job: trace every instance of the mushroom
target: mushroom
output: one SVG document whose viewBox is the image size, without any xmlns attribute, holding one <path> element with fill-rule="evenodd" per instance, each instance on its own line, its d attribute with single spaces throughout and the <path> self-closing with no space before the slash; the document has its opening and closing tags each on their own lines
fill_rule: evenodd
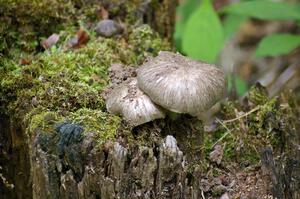
<svg viewBox="0 0 300 199">
<path fill-rule="evenodd" d="M 163 110 L 152 102 L 149 97 L 142 92 L 137 86 L 137 78 L 130 78 L 113 89 L 108 95 L 106 101 L 106 105 L 107 109 L 110 113 L 118 115 L 122 115 L 124 119 L 134 126 L 137 126 L 141 124 L 149 122 L 155 119 L 164 118 L 165 114 Z"/>
<path fill-rule="evenodd" d="M 137 73 L 138 87 L 150 97 L 153 102 L 173 112 L 180 113 L 186 113 L 195 116 L 201 115 L 214 105 L 224 94 L 226 86 L 226 82 L 224 73 L 214 65 L 201 62 L 185 57 L 178 53 L 176 53 L 161 51 L 158 56 L 146 62 L 138 69 Z"/>
</svg>

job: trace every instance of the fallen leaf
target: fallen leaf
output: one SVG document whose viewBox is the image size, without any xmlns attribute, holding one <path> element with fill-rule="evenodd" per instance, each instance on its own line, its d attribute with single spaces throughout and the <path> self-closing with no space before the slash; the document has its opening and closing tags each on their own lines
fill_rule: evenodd
<svg viewBox="0 0 300 199">
<path fill-rule="evenodd" d="M 87 43 L 90 39 L 88 32 L 86 31 L 82 28 L 81 28 L 77 31 L 76 36 L 77 37 L 72 38 L 69 40 L 68 45 L 72 48 L 80 48 L 86 44 L 87 44 Z"/>
<path fill-rule="evenodd" d="M 102 19 L 108 19 L 109 18 L 109 14 L 107 10 L 103 7 L 101 7 L 101 11 L 100 9 Z"/>
<path fill-rule="evenodd" d="M 80 28 L 77 32 L 78 45 L 81 46 L 86 44 L 90 39 L 90 38 L 88 34 L 84 29 Z"/>
<path fill-rule="evenodd" d="M 31 62 L 31 60 L 25 58 L 21 58 L 19 62 L 21 66 L 22 65 L 29 65 Z"/>
<path fill-rule="evenodd" d="M 218 166 L 221 162 L 223 155 L 223 147 L 220 145 L 218 144 L 214 146 L 214 150 L 210 153 L 209 157 L 210 161 L 218 164 Z"/>
</svg>

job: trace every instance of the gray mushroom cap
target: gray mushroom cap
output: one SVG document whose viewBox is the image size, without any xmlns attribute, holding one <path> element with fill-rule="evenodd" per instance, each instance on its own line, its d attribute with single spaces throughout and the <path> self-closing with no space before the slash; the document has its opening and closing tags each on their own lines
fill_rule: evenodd
<svg viewBox="0 0 300 199">
<path fill-rule="evenodd" d="M 162 51 L 158 56 L 146 62 L 137 71 L 138 86 L 142 90 L 157 104 L 168 110 L 179 113 L 187 113 L 191 115 L 196 116 L 207 110 L 217 102 L 224 94 L 226 86 L 226 82 L 224 73 L 220 69 L 213 65 L 196 61 L 175 53 Z"/>
<path fill-rule="evenodd" d="M 130 78 L 124 82 L 119 86 L 113 89 L 111 93 L 108 94 L 106 101 L 106 105 L 107 109 L 110 113 L 123 116 L 124 119 L 132 125 L 135 126 L 152 121 L 153 120 L 166 117 L 162 109 L 153 103 L 148 96 L 137 87 L 137 78 Z"/>
</svg>

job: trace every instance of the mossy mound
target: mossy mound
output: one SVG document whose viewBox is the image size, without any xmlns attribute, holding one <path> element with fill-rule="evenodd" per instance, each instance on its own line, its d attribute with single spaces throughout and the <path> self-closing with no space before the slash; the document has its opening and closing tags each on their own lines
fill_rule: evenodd
<svg viewBox="0 0 300 199">
<path fill-rule="evenodd" d="M 148 9 L 158 8 L 160 11 L 157 16 L 160 21 L 157 22 L 163 26 L 168 17 L 164 14 L 163 10 L 168 9 L 167 5 L 162 6 L 157 4 L 156 0 L 147 2 L 141 1 L 126 1 L 94 0 L 14 0 L 0 0 L 0 55 L 7 57 L 13 58 L 21 53 L 31 53 L 42 50 L 40 44 L 41 40 L 48 37 L 54 33 L 58 33 L 74 26 L 78 26 L 82 25 L 89 29 L 94 28 L 97 22 L 105 17 L 106 13 L 108 14 L 110 18 L 120 22 L 126 26 L 139 25 L 143 23 L 144 15 L 149 15 Z M 167 27 L 159 27 L 158 31 L 162 31 Z"/>
<path fill-rule="evenodd" d="M 224 153 L 223 160 L 229 164 L 233 162 L 236 162 L 245 166 L 256 164 L 260 161 L 262 151 L 266 147 L 272 147 L 275 154 L 279 155 L 284 151 L 289 152 L 288 147 L 291 145 L 292 137 L 298 137 L 296 132 L 298 121 L 299 110 L 295 108 L 295 97 L 286 92 L 279 97 L 269 98 L 266 89 L 258 84 L 250 89 L 247 95 L 242 103 L 226 102 L 228 103 L 223 104 L 219 118 L 223 120 L 218 120 L 217 129 L 211 134 L 205 137 L 205 147 L 207 156 L 211 150 L 212 151 L 214 145 L 219 144 L 223 146 Z"/>
<path fill-rule="evenodd" d="M 106 113 L 104 100 L 101 96 L 101 93 L 108 83 L 108 68 L 113 63 L 122 63 L 126 65 L 136 66 L 142 62 L 147 56 L 154 56 L 161 50 L 169 49 L 168 44 L 164 41 L 147 25 L 143 25 L 132 30 L 129 34 L 122 37 L 117 37 L 109 39 L 95 37 L 93 32 L 89 33 L 91 38 L 90 42 L 81 48 L 77 49 L 71 49 L 66 47 L 67 39 L 48 50 L 35 56 L 31 56 L 28 64 L 23 65 L 11 59 L 2 59 L 1 62 L 0 74 L 1 80 L 0 93 L 1 97 L 0 101 L 1 113 L 8 115 L 17 121 L 23 121 L 24 127 L 28 129 L 30 133 L 37 129 L 44 131 L 51 131 L 51 127 L 57 122 L 68 121 L 83 125 L 86 131 L 95 132 L 95 137 L 102 144 L 104 140 L 113 138 L 120 125 L 121 118 Z M 70 38 L 65 31 L 61 33 L 63 38 Z"/>
</svg>

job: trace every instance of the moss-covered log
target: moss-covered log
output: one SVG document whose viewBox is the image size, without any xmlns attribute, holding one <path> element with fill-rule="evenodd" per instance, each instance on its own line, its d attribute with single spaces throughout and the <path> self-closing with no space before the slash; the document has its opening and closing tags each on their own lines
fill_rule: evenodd
<svg viewBox="0 0 300 199">
<path fill-rule="evenodd" d="M 30 53 L 41 50 L 40 41 L 54 33 L 58 33 L 79 25 L 84 25 L 88 28 L 94 28 L 98 20 L 100 20 L 108 16 L 111 19 L 127 24 L 133 25 L 148 24 L 163 37 L 172 42 L 172 33 L 175 21 L 175 11 L 178 0 L 164 0 L 160 1 L 156 0 L 133 0 L 131 1 L 117 0 L 31 0 L 0 0 L 0 54 L 14 58 L 20 51 Z M 108 13 L 103 15 L 103 12 Z"/>
</svg>

